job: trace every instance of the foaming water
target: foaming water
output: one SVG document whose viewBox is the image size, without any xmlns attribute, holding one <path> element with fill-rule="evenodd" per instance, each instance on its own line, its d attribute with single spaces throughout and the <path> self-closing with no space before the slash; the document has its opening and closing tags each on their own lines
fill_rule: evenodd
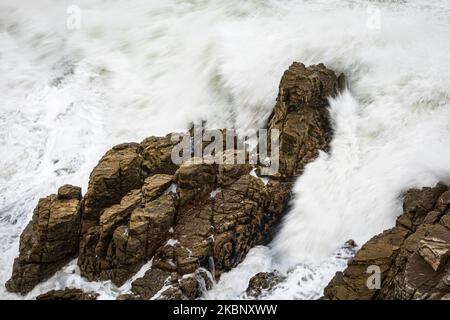
<svg viewBox="0 0 450 320">
<path fill-rule="evenodd" d="M 0 285 L 9 278 L 18 247 L 18 236 L 30 218 L 38 198 L 55 191 L 63 183 L 79 184 L 86 190 L 89 173 L 105 151 L 115 144 L 187 128 L 190 122 L 206 120 L 210 127 L 234 127 L 242 130 L 262 128 L 273 106 L 282 72 L 295 60 L 310 64 L 322 62 L 337 72 L 344 72 L 349 80 L 349 91 L 330 102 L 335 131 L 330 154 L 323 154 L 308 166 L 296 185 L 293 209 L 286 217 L 274 242 L 268 247 L 259 249 L 238 267 L 244 277 L 223 277 L 234 290 L 224 290 L 220 281 L 210 293 L 211 298 L 220 297 L 220 290 L 229 297 L 242 297 L 240 286 L 231 284 L 255 273 L 276 268 L 290 275 L 280 288 L 264 297 L 315 298 L 334 272 L 345 266 L 335 257 L 343 243 L 351 237 L 360 244 L 378 232 L 393 225 L 395 218 L 401 211 L 401 193 L 409 187 L 431 185 L 438 181 L 449 182 L 450 174 L 450 61 L 449 56 L 450 6 L 447 0 L 421 1 L 244 1 L 107 1 L 94 0 L 72 1 L 0 1 L 0 233 Z M 73 263 L 49 281 L 34 290 L 28 298 L 52 288 L 61 288 L 65 285 L 100 290 L 103 298 L 113 297 L 121 290 L 107 283 L 89 284 L 78 276 Z M 81 8 L 81 29 L 69 31 L 66 27 L 68 4 Z M 379 25 L 370 25 L 372 8 L 379 9 Z M 305 284 L 296 277 L 305 273 L 315 279 Z M 1 285 L 0 297 L 19 298 L 6 293 Z M 250 259 L 267 261 L 259 268 Z"/>
</svg>

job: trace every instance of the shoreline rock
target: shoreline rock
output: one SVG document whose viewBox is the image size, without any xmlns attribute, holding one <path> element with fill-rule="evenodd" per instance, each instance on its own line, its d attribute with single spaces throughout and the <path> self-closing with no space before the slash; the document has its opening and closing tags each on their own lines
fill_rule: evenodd
<svg viewBox="0 0 450 320">
<path fill-rule="evenodd" d="M 323 299 L 340 300 L 432 299 L 447 299 L 450 293 L 450 263 L 449 259 L 450 245 L 450 190 L 448 186 L 439 184 L 432 188 L 412 189 L 406 193 L 404 198 L 403 213 L 397 220 L 396 226 L 372 238 L 359 250 L 343 272 L 338 272 L 325 289 Z M 379 270 L 379 286 L 376 286 L 376 281 L 372 282 L 377 276 Z"/>
<path fill-rule="evenodd" d="M 257 298 L 261 296 L 263 292 L 272 290 L 276 285 L 285 280 L 285 277 L 281 275 L 277 270 L 270 272 L 262 272 L 258 273 L 252 277 L 249 281 L 248 287 L 246 293 L 248 297 Z"/>
<path fill-rule="evenodd" d="M 171 152 L 174 145 L 169 136 L 148 138 L 140 143 L 126 143 L 114 147 L 104 155 L 91 173 L 87 193 L 77 200 L 76 241 L 67 253 L 73 259 L 77 254 L 81 275 L 90 280 L 110 280 L 119 287 L 138 271 L 140 267 L 152 259 L 152 268 L 131 284 L 135 298 L 148 299 L 156 295 L 161 299 L 192 299 L 197 297 L 225 272 L 239 264 L 253 246 L 267 243 L 271 239 L 273 228 L 279 221 L 287 207 L 295 178 L 301 174 L 305 165 L 317 157 L 319 150 L 326 151 L 332 137 L 327 98 L 335 96 L 342 88 L 342 79 L 322 64 L 308 67 L 296 62 L 290 66 L 281 79 L 277 101 L 267 126 L 267 130 L 278 129 L 280 133 L 279 173 L 268 177 L 267 184 L 251 174 L 253 166 L 237 164 L 213 164 L 193 159 L 178 166 L 171 162 Z M 26 260 L 27 250 L 22 249 L 7 289 L 14 292 L 27 293 L 38 283 L 48 278 L 68 261 L 65 256 L 55 260 L 55 267 L 44 269 L 38 261 L 31 281 L 21 262 Z M 27 242 L 36 241 L 34 235 L 25 229 L 20 246 L 25 248 Z M 224 146 L 223 152 L 241 152 Z M 133 298 L 126 294 L 123 299 Z M 43 254 L 38 247 L 37 254 Z M 62 229 L 62 237 L 67 237 Z"/>
<path fill-rule="evenodd" d="M 94 292 L 83 292 L 82 290 L 78 289 L 66 289 L 62 290 L 53 290 L 46 293 L 40 295 L 36 297 L 36 300 L 96 300 L 99 295 L 100 294 L 98 294 Z"/>
<path fill-rule="evenodd" d="M 81 189 L 70 185 L 66 185 L 59 188 L 57 195 L 53 194 L 40 200 L 34 211 L 32 219 L 28 224 L 22 233 L 20 239 L 19 256 L 15 259 L 11 278 L 6 283 L 6 288 L 11 292 L 16 292 L 24 294 L 30 291 L 39 283 L 48 279 L 57 271 L 71 260 L 76 257 L 78 250 L 81 215 Z"/>
</svg>

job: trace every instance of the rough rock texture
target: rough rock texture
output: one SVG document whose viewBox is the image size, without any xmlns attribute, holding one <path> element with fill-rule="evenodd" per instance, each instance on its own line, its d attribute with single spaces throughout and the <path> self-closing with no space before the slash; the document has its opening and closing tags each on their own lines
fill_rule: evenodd
<svg viewBox="0 0 450 320">
<path fill-rule="evenodd" d="M 369 240 L 357 253 L 343 273 L 338 272 L 325 290 L 325 299 L 444 299 L 450 295 L 450 264 L 449 260 L 450 240 L 450 190 L 446 186 L 439 184 L 432 188 L 413 189 L 407 192 L 404 199 L 403 215 L 398 218 L 396 226 Z M 366 273 L 370 265 L 380 267 L 381 284 L 379 289 L 374 288 L 373 283 L 369 278 L 374 273 Z"/>
<path fill-rule="evenodd" d="M 345 80 L 342 74 L 338 79 L 333 72 L 321 64 L 306 68 L 303 64 L 294 62 L 284 74 L 281 80 L 276 105 L 270 118 L 268 128 L 280 130 L 280 169 L 276 177 L 289 178 L 300 174 L 306 164 L 317 157 L 319 150 L 327 150 L 331 135 L 328 110 L 328 98 L 334 96 L 343 88 Z"/>
<path fill-rule="evenodd" d="M 249 284 L 246 292 L 248 296 L 256 298 L 260 296 L 264 291 L 269 291 L 275 287 L 276 285 L 284 280 L 283 276 L 277 271 L 271 272 L 261 272 L 256 274 L 249 280 Z"/>
<path fill-rule="evenodd" d="M 287 207 L 294 178 L 302 172 L 304 165 L 314 159 L 320 150 L 326 150 L 331 137 L 327 98 L 336 95 L 342 87 L 342 79 L 322 65 L 307 67 L 295 62 L 284 74 L 280 84 L 280 92 L 267 128 L 280 130 L 280 172 L 264 180 L 251 173 L 256 168 L 249 164 L 220 164 L 194 158 L 178 166 L 171 162 L 171 154 L 174 144 L 169 137 L 149 137 L 140 143 L 127 143 L 116 146 L 105 154 L 91 173 L 88 189 L 81 203 L 81 216 L 79 241 L 75 241 L 81 275 L 91 280 L 110 280 L 119 287 L 134 274 L 147 262 L 152 260 L 152 268 L 141 278 L 134 281 L 132 287 L 133 295 L 121 295 L 121 299 L 144 298 L 177 299 L 198 297 L 222 272 L 230 270 L 242 261 L 252 246 L 269 242 L 273 228 Z M 225 143 L 222 150 L 218 150 L 212 157 L 225 157 L 230 154 L 239 154 L 244 151 L 227 147 Z M 42 277 L 42 273 L 37 269 L 37 280 L 26 288 L 32 288 Z M 59 259 L 58 266 L 67 261 Z M 21 282 L 24 277 L 16 276 Z"/>
<path fill-rule="evenodd" d="M 33 214 L 32 220 L 25 228 L 20 238 L 19 257 L 14 260 L 13 273 L 11 278 L 6 284 L 7 289 L 12 292 L 16 292 L 24 294 L 30 291 L 39 283 L 47 279 L 63 266 L 76 256 L 78 250 L 80 226 L 81 204 L 81 189 L 70 185 L 66 185 L 59 188 L 57 196 L 54 194 L 40 200 Z"/>
<path fill-rule="evenodd" d="M 114 204 L 119 203 L 122 197 L 132 190 L 141 187 L 143 179 L 141 169 L 141 165 L 143 161 L 142 150 L 140 144 L 130 143 L 118 145 L 106 153 L 92 172 L 90 177 L 88 190 L 84 198 L 83 223 L 83 233 L 87 232 L 90 226 L 95 225 L 101 214 L 102 209 Z"/>
<path fill-rule="evenodd" d="M 63 290 L 53 290 L 46 293 L 38 296 L 35 300 L 96 300 L 96 299 L 99 295 L 99 294 L 92 292 L 83 292 L 82 290 L 78 289 L 65 289 Z"/>
<path fill-rule="evenodd" d="M 172 223 L 175 211 L 175 205 L 173 196 L 168 194 L 158 199 L 170 186 L 177 166 L 173 165 L 170 159 L 171 151 L 174 145 L 171 141 L 169 135 L 165 137 L 151 137 L 144 140 L 141 144 L 131 143 L 119 145 L 108 151 L 91 173 L 88 190 L 84 198 L 85 207 L 82 217 L 82 233 L 78 263 L 80 267 L 82 275 L 91 280 L 106 280 L 111 279 L 116 285 L 121 285 L 149 259 L 160 244 Z"/>
<path fill-rule="evenodd" d="M 199 268 L 193 273 L 187 274 L 182 276 L 175 272 L 171 273 L 157 268 L 150 272 L 148 272 L 145 276 L 134 281 L 132 285 L 132 291 L 135 293 L 121 298 L 124 299 L 148 299 L 150 298 L 158 300 L 164 299 L 171 300 L 183 300 L 193 298 L 200 296 L 203 291 L 211 288 L 213 283 L 210 272 L 205 269 Z"/>
<path fill-rule="evenodd" d="M 251 167 L 232 165 L 222 165 L 218 167 L 195 160 L 182 165 L 175 174 L 175 181 L 178 186 L 177 193 L 180 203 L 176 216 L 176 221 L 169 241 L 155 252 L 152 269 L 146 272 L 143 278 L 133 282 L 133 292 L 144 298 L 152 297 L 157 293 L 164 298 L 194 298 L 199 292 L 199 288 L 192 290 L 183 290 L 182 276 L 192 275 L 200 268 L 208 271 L 213 279 L 217 279 L 222 272 L 230 270 L 243 260 L 249 249 L 255 245 L 267 243 L 270 238 L 273 225 L 278 222 L 288 203 L 293 179 L 301 172 L 304 165 L 316 157 L 320 149 L 325 151 L 331 138 L 327 97 L 336 95 L 342 87 L 342 77 L 339 81 L 333 72 L 320 65 L 307 68 L 303 64 L 295 63 L 285 73 L 280 84 L 280 94 L 267 128 L 280 130 L 280 171 L 278 175 L 271 177 L 266 185 L 259 179 L 249 174 Z M 165 291 L 159 292 L 164 287 L 169 287 Z"/>
<path fill-rule="evenodd" d="M 173 223 L 175 212 L 175 199 L 173 193 L 162 194 L 164 190 L 160 188 L 158 198 L 146 201 L 143 195 L 145 190 L 133 190 L 124 197 L 121 202 L 104 210 L 100 218 L 99 226 L 91 227 L 81 240 L 79 262 L 82 274 L 91 279 L 111 280 L 118 285 L 122 284 L 146 262 L 152 257 L 156 249 L 161 245 Z"/>
</svg>

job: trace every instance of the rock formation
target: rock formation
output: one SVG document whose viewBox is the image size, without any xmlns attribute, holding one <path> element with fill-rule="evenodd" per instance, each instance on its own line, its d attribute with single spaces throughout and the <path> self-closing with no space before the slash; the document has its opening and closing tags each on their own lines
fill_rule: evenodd
<svg viewBox="0 0 450 320">
<path fill-rule="evenodd" d="M 327 150 L 331 138 L 327 98 L 335 96 L 335 94 L 344 88 L 345 77 L 341 74 L 337 79 L 334 73 L 322 64 L 306 68 L 302 63 L 294 63 L 284 74 L 281 80 L 276 104 L 273 112 L 269 119 L 268 129 L 280 129 L 280 168 L 278 176 L 287 179 L 298 176 L 302 172 L 305 165 L 317 157 L 319 150 Z"/>
<path fill-rule="evenodd" d="M 66 289 L 62 290 L 53 290 L 46 293 L 38 296 L 35 300 L 97 300 L 95 299 L 99 296 L 97 293 L 91 292 L 86 293 L 79 289 Z"/>
<path fill-rule="evenodd" d="M 66 185 L 59 188 L 57 195 L 54 194 L 40 200 L 33 214 L 32 220 L 26 227 L 22 233 L 20 238 L 19 257 L 14 260 L 13 273 L 11 279 L 6 283 L 6 287 L 10 292 L 26 293 L 30 291 L 39 283 L 47 279 L 77 255 L 78 251 L 81 210 L 81 189 L 70 185 Z"/>
<path fill-rule="evenodd" d="M 61 237 L 73 239 L 73 246 L 64 249 L 63 254 L 52 254 L 53 267 L 49 267 L 43 259 L 32 259 L 29 247 L 33 245 L 36 256 L 45 256 L 44 249 L 48 236 L 39 236 L 28 228 L 42 229 L 41 233 L 49 234 L 48 227 L 42 228 L 36 217 L 21 237 L 21 250 L 8 285 L 10 291 L 25 293 L 30 290 L 39 282 L 47 278 L 78 253 L 78 263 L 82 275 L 90 280 L 111 280 L 119 287 L 151 259 L 152 266 L 143 277 L 132 282 L 132 294 L 122 295 L 120 299 L 148 298 L 175 299 L 198 297 L 222 272 L 230 270 L 243 260 L 250 248 L 270 240 L 272 228 L 279 220 L 287 206 L 294 178 L 300 174 L 306 164 L 315 158 L 320 150 L 326 150 L 331 137 L 327 98 L 336 95 L 342 87 L 343 80 L 322 64 L 306 68 L 302 63 L 295 63 L 283 74 L 276 105 L 268 122 L 267 130 L 278 129 L 280 133 L 280 171 L 263 181 L 253 173 L 257 169 L 249 164 L 219 164 L 193 158 L 178 166 L 172 163 L 171 154 L 174 144 L 169 137 L 149 137 L 140 143 L 121 144 L 108 151 L 91 173 L 88 189 L 81 202 L 79 193 L 73 206 L 75 226 L 58 228 Z M 220 157 L 244 151 L 225 147 L 214 156 Z M 44 221 L 44 201 L 69 201 L 58 196 L 58 200 L 41 200 L 37 210 Z"/>
<path fill-rule="evenodd" d="M 286 279 L 277 271 L 272 272 L 261 272 L 256 274 L 249 280 L 249 284 L 246 293 L 248 297 L 258 298 L 265 291 L 269 291 L 275 287 L 279 283 Z"/>
<path fill-rule="evenodd" d="M 361 247 L 344 272 L 338 272 L 326 288 L 324 298 L 336 300 L 359 299 L 369 300 L 386 299 L 450 299 L 450 188 L 441 184 L 431 188 L 413 189 L 408 191 L 404 198 L 403 213 L 397 220 L 396 226 L 374 237 Z M 375 279 L 377 270 L 381 273 L 378 287 Z"/>
</svg>

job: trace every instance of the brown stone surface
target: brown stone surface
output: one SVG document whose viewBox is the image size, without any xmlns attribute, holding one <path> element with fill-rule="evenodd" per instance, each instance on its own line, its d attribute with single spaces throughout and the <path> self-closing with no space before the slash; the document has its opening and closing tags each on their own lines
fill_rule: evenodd
<svg viewBox="0 0 450 320">
<path fill-rule="evenodd" d="M 127 143 L 116 146 L 105 154 L 91 173 L 87 192 L 81 203 L 77 200 L 77 233 L 81 229 L 81 233 L 70 252 L 79 248 L 78 264 L 82 275 L 90 280 L 110 280 L 120 286 L 152 258 L 153 266 L 143 277 L 134 281 L 132 287 L 135 294 L 123 298 L 150 298 L 156 294 L 165 299 L 195 298 L 225 271 L 229 270 L 242 261 L 252 246 L 266 243 L 270 240 L 274 226 L 282 216 L 289 201 L 294 178 L 301 173 L 304 165 L 315 158 L 320 150 L 326 150 L 331 137 L 327 98 L 336 95 L 342 83 L 333 72 L 322 65 L 307 67 L 295 62 L 284 74 L 280 84 L 280 91 L 273 113 L 268 122 L 268 129 L 279 129 L 281 133 L 280 173 L 263 181 L 249 173 L 257 167 L 247 164 L 215 164 L 199 159 L 190 159 L 178 167 L 171 162 L 171 152 L 174 145 L 169 137 L 149 137 L 140 143 Z M 28 290 L 47 276 L 40 268 L 32 271 L 36 278 L 26 286 Z M 216 150 L 214 157 L 225 157 L 230 154 L 240 154 L 242 150 L 231 149 L 224 145 L 224 150 Z M 20 245 L 27 247 L 31 232 L 26 230 Z M 71 197 L 72 190 L 61 190 L 61 199 Z M 36 254 L 44 258 L 46 253 L 38 248 Z M 62 228 L 55 237 L 67 236 Z M 58 269 L 62 257 L 58 257 L 58 263 L 51 271 Z M 23 269 L 20 274 L 31 272 Z M 242 157 L 249 158 L 246 152 Z M 46 233 L 54 234 L 52 229 Z"/>
<path fill-rule="evenodd" d="M 20 240 L 19 256 L 15 259 L 13 269 L 12 277 L 6 284 L 7 289 L 12 292 L 16 292 L 24 294 L 32 290 L 34 286 L 50 277 L 59 269 L 76 256 L 78 248 L 80 227 L 81 189 L 70 185 L 65 185 L 60 188 L 57 195 L 51 195 L 40 200 L 33 214 L 32 220 L 26 227 L 22 233 Z"/>
<path fill-rule="evenodd" d="M 180 203 L 183 205 L 192 200 L 206 196 L 213 190 L 216 180 L 216 169 L 214 165 L 204 163 L 201 159 L 194 158 L 182 164 L 175 174 L 175 180 L 178 186 L 177 192 Z"/>
<path fill-rule="evenodd" d="M 230 270 L 243 260 L 250 248 L 258 244 L 263 244 L 270 240 L 273 225 L 278 222 L 290 199 L 293 178 L 300 174 L 304 165 L 316 157 L 320 149 L 326 150 L 331 137 L 329 121 L 327 97 L 336 95 L 340 88 L 339 80 L 333 72 L 320 65 L 306 68 L 303 64 L 294 63 L 284 75 L 280 84 L 280 91 L 275 108 L 268 125 L 269 129 L 279 129 L 281 133 L 280 166 L 280 174 L 275 176 L 265 185 L 259 178 L 249 175 L 252 168 L 247 165 L 211 165 L 195 159 L 182 165 L 175 174 L 179 204 L 170 244 L 162 246 L 155 252 L 152 269 L 147 272 L 142 279 L 136 280 L 132 290 L 146 299 L 159 290 L 155 280 L 158 274 L 177 274 L 181 276 L 193 275 L 200 269 L 209 270 L 210 277 L 217 279 L 222 272 Z M 174 298 L 181 297 L 193 298 L 200 294 L 198 290 L 180 290 L 180 283 L 175 280 L 162 281 L 159 276 L 159 289 L 164 285 L 169 287 L 162 296 Z M 151 290 L 145 292 L 143 283 L 150 283 Z"/>
<path fill-rule="evenodd" d="M 283 178 L 290 178 L 301 173 L 305 164 L 311 161 L 317 157 L 319 150 L 327 150 L 331 137 L 331 131 L 329 119 L 327 98 L 335 96 L 343 88 L 341 83 L 333 72 L 322 64 L 306 67 L 301 63 L 294 62 L 284 74 L 281 80 L 276 104 L 268 125 L 269 130 L 277 128 L 280 132 L 280 169 L 276 177 Z"/>
<path fill-rule="evenodd" d="M 165 194 L 154 200 L 146 203 L 142 202 L 142 193 L 135 191 L 124 197 L 120 205 L 115 205 L 105 210 L 101 217 L 100 227 L 91 228 L 83 238 L 80 244 L 80 251 L 79 264 L 84 275 L 90 279 L 110 279 L 118 285 L 122 284 L 131 276 L 148 260 L 152 257 L 154 252 L 163 242 L 173 224 L 175 212 L 174 194 Z"/>
<path fill-rule="evenodd" d="M 143 179 L 141 169 L 141 165 L 143 161 L 142 152 L 142 148 L 139 144 L 133 143 L 128 143 L 115 146 L 105 154 L 91 173 L 89 183 L 88 190 L 84 198 L 83 225 L 83 232 L 87 231 L 92 225 L 95 225 L 99 218 L 102 210 L 112 205 L 120 202 L 121 198 L 130 191 L 141 187 Z"/>
<path fill-rule="evenodd" d="M 83 215 L 83 234 L 80 242 L 79 263 L 82 275 L 91 280 L 102 279 L 110 279 L 118 285 L 123 284 L 153 254 L 154 248 L 162 242 L 173 218 L 175 210 L 175 204 L 172 196 L 158 199 L 171 185 L 177 167 L 171 163 L 170 156 L 173 145 L 169 136 L 165 137 L 150 137 L 144 140 L 141 144 L 131 143 L 119 145 L 107 152 L 94 169 L 90 177 L 88 191 L 84 199 L 85 208 Z M 151 235 L 152 230 L 143 228 L 160 223 L 166 222 L 164 226 L 157 226 L 155 230 L 156 234 Z M 148 239 L 153 239 L 159 235 L 164 237 L 153 243 L 146 241 L 148 231 Z M 150 213 L 157 205 L 156 212 Z"/>
<path fill-rule="evenodd" d="M 279 283 L 285 279 L 276 271 L 272 272 L 261 272 L 256 274 L 249 280 L 249 284 L 246 292 L 249 297 L 258 298 L 264 291 L 268 291 L 272 289 Z"/>
<path fill-rule="evenodd" d="M 162 174 L 173 175 L 178 167 L 178 166 L 171 162 L 171 153 L 173 148 L 175 144 L 171 140 L 171 136 L 170 134 L 164 137 L 149 137 L 145 139 L 141 142 L 143 160 L 142 164 L 142 168 L 144 176 L 147 176 L 155 174 Z"/>
<path fill-rule="evenodd" d="M 132 285 L 132 289 L 134 293 L 145 299 L 149 299 L 156 295 L 164 286 L 173 283 L 172 272 L 163 270 L 157 268 L 153 268 L 147 272 L 145 276 L 134 281 Z"/>
<path fill-rule="evenodd" d="M 65 289 L 63 290 L 53 290 L 46 293 L 38 296 L 35 300 L 96 300 L 96 298 L 100 295 L 94 292 L 83 292 L 82 290 L 78 289 Z"/>
<path fill-rule="evenodd" d="M 324 298 L 336 300 L 359 299 L 440 299 L 450 293 L 450 264 L 448 259 L 450 247 L 450 229 L 447 222 L 450 217 L 449 203 L 448 199 L 449 191 L 448 187 L 440 184 L 433 188 L 413 189 L 407 192 L 404 198 L 403 215 L 398 218 L 396 226 L 369 240 L 357 253 L 354 258 L 350 261 L 346 270 L 337 274 L 326 288 Z M 379 266 L 381 273 L 381 284 L 379 289 L 368 287 L 367 282 L 371 274 L 366 272 L 370 266 Z"/>
</svg>

